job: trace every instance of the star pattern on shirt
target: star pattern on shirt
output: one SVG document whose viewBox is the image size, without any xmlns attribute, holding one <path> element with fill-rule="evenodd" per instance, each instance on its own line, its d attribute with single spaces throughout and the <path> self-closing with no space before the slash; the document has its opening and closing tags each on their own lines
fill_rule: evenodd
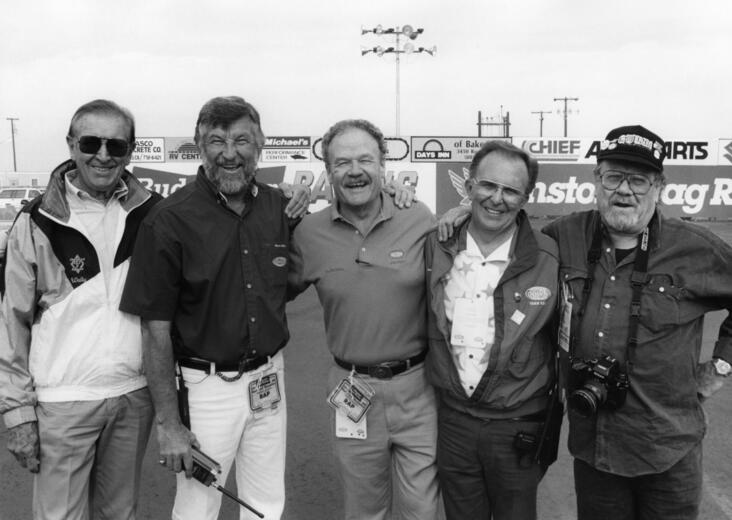
<svg viewBox="0 0 732 520">
<path fill-rule="evenodd" d="M 486 298 L 491 298 L 494 292 L 494 288 L 489 285 L 480 290 L 478 294 L 484 294 Z"/>
<path fill-rule="evenodd" d="M 458 267 L 458 271 L 462 272 L 466 277 L 468 273 L 473 272 L 473 262 L 472 262 L 468 260 L 464 260 L 462 266 Z"/>
</svg>

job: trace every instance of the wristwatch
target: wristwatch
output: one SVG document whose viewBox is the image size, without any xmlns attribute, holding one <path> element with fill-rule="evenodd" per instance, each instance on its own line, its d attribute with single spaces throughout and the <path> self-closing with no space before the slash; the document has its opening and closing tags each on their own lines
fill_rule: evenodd
<svg viewBox="0 0 732 520">
<path fill-rule="evenodd" d="M 722 358 L 717 357 L 713 359 L 713 364 L 717 375 L 725 377 L 729 376 L 732 372 L 732 365 Z"/>
</svg>

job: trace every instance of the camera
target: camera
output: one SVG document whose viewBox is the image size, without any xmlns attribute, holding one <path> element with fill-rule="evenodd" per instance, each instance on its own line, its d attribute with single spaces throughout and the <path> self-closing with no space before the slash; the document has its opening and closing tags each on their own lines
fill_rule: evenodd
<svg viewBox="0 0 732 520">
<path fill-rule="evenodd" d="M 608 410 L 616 410 L 624 404 L 629 386 L 629 378 L 615 358 L 606 354 L 599 358 L 588 360 L 576 359 L 572 360 L 570 375 L 570 388 L 574 388 L 569 398 L 569 406 L 582 417 L 589 417 L 597 413 L 598 409 L 602 407 Z"/>
</svg>

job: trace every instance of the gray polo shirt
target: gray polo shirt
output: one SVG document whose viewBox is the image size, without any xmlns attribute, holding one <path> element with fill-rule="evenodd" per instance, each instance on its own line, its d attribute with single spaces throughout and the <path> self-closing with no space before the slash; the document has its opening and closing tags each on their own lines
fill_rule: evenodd
<svg viewBox="0 0 732 520">
<path fill-rule="evenodd" d="M 364 236 L 339 213 L 335 204 L 321 211 L 305 217 L 295 230 L 291 246 L 291 262 L 288 283 L 291 296 L 302 291 L 311 283 L 315 286 L 323 308 L 328 347 L 334 356 L 353 364 L 370 365 L 392 360 L 406 359 L 426 349 L 426 319 L 424 245 L 426 235 L 435 225 L 435 218 L 424 204 L 417 202 L 407 209 L 398 210 L 390 197 L 382 195 L 382 208 L 371 230 Z"/>
</svg>

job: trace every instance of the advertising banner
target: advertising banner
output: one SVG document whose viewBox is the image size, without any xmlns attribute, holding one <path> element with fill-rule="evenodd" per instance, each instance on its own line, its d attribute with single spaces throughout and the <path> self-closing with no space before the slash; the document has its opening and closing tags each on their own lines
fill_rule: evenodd
<svg viewBox="0 0 732 520">
<path fill-rule="evenodd" d="M 311 202 L 310 211 L 316 211 L 328 205 L 332 199 L 332 192 L 323 163 L 318 161 L 306 163 L 288 163 L 280 165 L 260 165 L 256 177 L 258 181 L 275 186 L 282 182 L 308 185 L 311 190 Z M 414 187 L 417 199 L 423 202 L 434 212 L 436 197 L 435 164 L 415 164 L 407 162 L 388 162 L 385 169 L 385 178 L 387 182 L 393 180 L 397 183 Z M 151 164 L 133 166 L 132 173 L 140 179 L 145 186 L 167 196 L 194 179 L 197 166 L 192 163 L 169 163 L 163 166 Z"/>
<path fill-rule="evenodd" d="M 540 162 L 572 162 L 582 164 L 595 164 L 597 155 L 601 145 L 601 140 L 588 138 L 513 137 L 513 143 L 532 154 Z M 700 139 L 684 140 L 678 139 L 665 142 L 665 150 L 666 154 L 665 165 L 714 165 L 719 164 L 718 153 L 719 139 Z"/>
<path fill-rule="evenodd" d="M 511 142 L 511 138 L 489 137 L 429 137 L 422 136 L 411 138 L 411 158 L 412 162 L 470 162 L 476 151 L 486 142 L 493 140 L 503 140 Z"/>
<path fill-rule="evenodd" d="M 309 162 L 311 160 L 311 138 L 308 136 L 272 136 L 265 139 L 264 149 L 262 149 L 261 162 L 274 162 L 278 163 L 287 162 Z"/>
<path fill-rule="evenodd" d="M 132 155 L 131 162 L 165 162 L 165 142 L 164 138 L 158 137 L 147 137 L 143 138 L 136 138 L 136 144 L 135 149 Z"/>
<path fill-rule="evenodd" d="M 679 217 L 732 219 L 732 139 L 676 139 L 666 143 L 667 158 L 665 171 L 667 184 L 661 198 L 665 214 Z M 403 138 L 387 138 L 386 179 L 415 187 L 417 197 L 439 214 L 460 203 L 467 204 L 464 185 L 472 155 L 487 141 L 496 137 L 412 137 L 409 144 Z M 536 216 L 559 215 L 595 207 L 595 186 L 592 172 L 601 140 L 587 138 L 513 137 L 513 143 L 529 152 L 540 161 L 540 173 L 536 187 L 528 201 L 527 210 Z M 307 184 L 312 190 L 311 212 L 324 207 L 332 198 L 332 191 L 322 161 L 321 138 L 308 136 L 274 136 L 266 139 L 257 175 L 260 181 L 274 185 L 283 182 Z M 200 164 L 198 150 L 192 138 L 181 137 L 165 138 L 137 138 L 138 150 L 134 153 L 132 169 L 146 186 L 168 196 L 190 180 Z"/>
<path fill-rule="evenodd" d="M 668 216 L 681 217 L 732 218 L 732 166 L 715 166 L 693 167 L 685 165 L 672 165 L 665 169 L 666 186 L 660 198 L 664 214 Z M 562 164 L 541 164 L 537 184 L 525 208 L 529 214 L 539 216 L 556 216 L 595 208 L 595 185 L 592 165 Z M 436 200 L 436 212 L 441 213 L 459 204 L 469 205 L 464 185 L 468 175 L 468 163 L 439 163 L 436 172 L 437 189 Z"/>
<path fill-rule="evenodd" d="M 387 151 L 385 158 L 386 161 L 401 161 L 406 159 L 409 155 L 409 146 L 406 140 L 398 137 L 385 137 L 385 140 Z M 319 160 L 323 160 L 322 145 L 322 138 L 319 137 L 314 138 L 313 151 L 314 156 Z"/>
</svg>

